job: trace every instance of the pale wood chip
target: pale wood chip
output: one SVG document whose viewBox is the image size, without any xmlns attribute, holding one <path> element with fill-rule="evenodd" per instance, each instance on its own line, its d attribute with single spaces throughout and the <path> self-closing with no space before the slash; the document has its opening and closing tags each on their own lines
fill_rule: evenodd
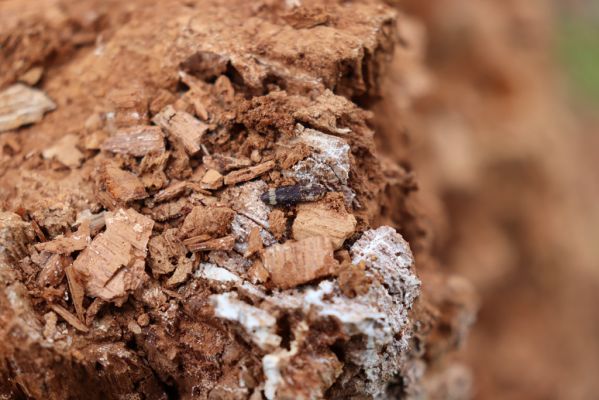
<svg viewBox="0 0 599 400">
<path fill-rule="evenodd" d="M 39 122 L 45 113 L 56 108 L 55 103 L 42 91 L 17 83 L 7 88 L 0 92 L 0 132 L 15 129 L 28 124 Z"/>
<path fill-rule="evenodd" d="M 85 325 L 74 315 L 69 311 L 63 307 L 59 305 L 55 304 L 50 304 L 50 308 L 59 315 L 67 322 L 76 329 L 82 332 L 89 332 L 89 328 Z"/>
<path fill-rule="evenodd" d="M 173 274 L 166 282 L 166 286 L 169 288 L 173 288 L 185 282 L 189 277 L 192 271 L 193 267 L 193 261 L 186 257 L 180 257 L 176 268 Z"/>
<path fill-rule="evenodd" d="M 248 278 L 251 283 L 255 284 L 264 283 L 269 279 L 270 275 L 268 271 L 264 266 L 263 262 L 258 258 L 254 263 L 249 269 L 247 273 Z"/>
<path fill-rule="evenodd" d="M 194 237 L 184 240 L 183 242 L 189 251 L 195 252 L 202 251 L 221 250 L 228 251 L 232 250 L 235 244 L 235 236 L 231 235 L 219 238 L 203 241 L 197 239 L 203 239 L 203 236 L 198 237 Z"/>
<path fill-rule="evenodd" d="M 85 321 L 85 310 L 83 306 L 83 303 L 85 292 L 84 288 L 75 275 L 72 265 L 68 265 L 65 269 L 68 284 L 71 295 L 72 300 L 78 317 L 80 321 Z"/>
<path fill-rule="evenodd" d="M 186 238 L 206 234 L 212 237 L 221 237 L 228 234 L 231 229 L 231 223 L 235 215 L 235 211 L 226 207 L 212 207 L 196 206 L 186 218 L 179 231 L 179 238 Z"/>
<path fill-rule="evenodd" d="M 253 227 L 248 236 L 248 244 L 247 249 L 243 256 L 246 258 L 250 257 L 255 254 L 262 251 L 264 247 L 262 238 L 260 234 L 260 229 L 257 227 Z"/>
<path fill-rule="evenodd" d="M 38 66 L 30 69 L 21 75 L 18 79 L 21 82 L 30 86 L 33 86 L 37 84 L 40 80 L 43 74 L 43 67 Z"/>
<path fill-rule="evenodd" d="M 38 251 L 43 251 L 60 254 L 69 254 L 75 251 L 83 250 L 90 242 L 90 220 L 88 219 L 81 223 L 77 231 L 70 236 L 66 237 L 60 237 L 52 240 L 52 241 L 36 244 L 35 247 Z"/>
<path fill-rule="evenodd" d="M 43 265 L 42 269 L 38 277 L 37 281 L 39 286 L 43 287 L 48 286 L 54 287 L 58 285 L 62 282 L 65 272 L 65 265 L 67 262 L 66 257 L 60 254 L 52 254 L 46 261 Z"/>
<path fill-rule="evenodd" d="M 255 166 L 232 172 L 228 174 L 224 177 L 224 181 L 225 185 L 233 185 L 239 183 L 248 181 L 253 179 L 271 170 L 275 167 L 275 162 L 271 160 L 257 165 Z"/>
<path fill-rule="evenodd" d="M 42 151 L 43 158 L 48 160 L 55 159 L 64 165 L 71 168 L 76 168 L 80 166 L 84 158 L 84 155 L 77 147 L 79 139 L 77 135 L 73 134 L 66 134 L 54 145 Z"/>
<path fill-rule="evenodd" d="M 89 246 L 79 255 L 72 265 L 78 279 L 84 284 L 86 292 L 90 297 L 98 297 L 106 301 L 113 301 L 118 304 L 122 304 L 130 292 L 136 290 L 147 278 L 145 271 L 145 259 L 147 251 L 147 244 L 155 222 L 132 209 L 125 210 L 121 209 L 115 212 L 106 213 L 106 231 L 96 236 Z"/>
<path fill-rule="evenodd" d="M 223 174 L 238 169 L 250 167 L 252 164 L 251 160 L 247 158 L 237 158 L 216 153 L 212 155 L 204 156 L 202 159 L 204 165 L 209 168 L 217 170 L 219 173 Z"/>
<path fill-rule="evenodd" d="M 278 287 L 284 289 L 292 288 L 319 278 L 331 275 L 337 270 L 338 264 L 333 255 L 333 247 L 330 240 L 324 237 L 311 237 L 295 242 L 289 241 L 283 244 L 276 244 L 267 248 L 264 255 L 264 266 L 270 274 L 273 284 Z"/>
<path fill-rule="evenodd" d="M 158 125 L 166 131 L 172 139 L 182 144 L 186 151 L 190 155 L 194 155 L 201 150 L 201 138 L 208 129 L 208 125 L 197 119 L 187 112 L 181 111 L 177 111 L 170 105 L 164 108 L 160 113 L 154 116 L 153 122 Z"/>
<path fill-rule="evenodd" d="M 335 249 L 339 248 L 343 245 L 344 241 L 354 233 L 357 222 L 354 216 L 346 211 L 342 195 L 336 196 L 329 194 L 325 199 L 320 201 L 309 204 L 302 204 L 298 206 L 297 215 L 292 227 L 292 231 L 294 239 L 299 240 L 309 237 L 316 236 L 324 236 L 330 238 Z"/>
<path fill-rule="evenodd" d="M 200 184 L 202 188 L 210 190 L 216 190 L 223 186 L 223 177 L 218 171 L 214 169 L 209 169 L 204 175 L 201 180 Z"/>
<path fill-rule="evenodd" d="M 165 151 L 164 138 L 161 127 L 144 125 L 129 127 L 118 130 L 114 135 L 105 140 L 101 147 L 103 149 L 115 153 L 131 155 L 135 157 L 142 157 L 149 153 L 162 153 Z"/>
<path fill-rule="evenodd" d="M 112 164 L 106 163 L 100 170 L 100 177 L 101 189 L 104 189 L 106 194 L 110 197 L 112 206 L 115 206 L 120 203 L 127 203 L 135 200 L 139 200 L 147 197 L 148 195 L 143 184 L 139 178 L 131 172 L 125 171 Z"/>
</svg>

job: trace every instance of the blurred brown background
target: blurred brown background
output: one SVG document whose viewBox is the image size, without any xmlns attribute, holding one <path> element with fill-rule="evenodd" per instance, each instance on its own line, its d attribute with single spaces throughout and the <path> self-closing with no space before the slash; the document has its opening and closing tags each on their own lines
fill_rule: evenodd
<svg viewBox="0 0 599 400">
<path fill-rule="evenodd" d="M 473 396 L 478 399 L 597 399 L 599 394 L 599 125 L 599 1 L 489 0 L 402 0 L 395 2 L 407 17 L 400 29 L 408 45 L 395 66 L 394 82 L 390 87 L 410 135 L 411 147 L 418 154 L 413 164 L 430 225 L 433 251 L 440 256 L 447 270 L 467 277 L 475 286 L 481 299 L 478 319 L 464 347 L 462 357 L 473 369 Z M 396 115 L 387 108 L 380 115 Z"/>
</svg>

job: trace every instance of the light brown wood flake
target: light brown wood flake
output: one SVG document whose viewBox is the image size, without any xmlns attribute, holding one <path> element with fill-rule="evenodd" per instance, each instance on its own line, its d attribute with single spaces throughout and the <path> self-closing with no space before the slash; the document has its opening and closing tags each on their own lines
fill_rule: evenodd
<svg viewBox="0 0 599 400">
<path fill-rule="evenodd" d="M 278 209 L 274 209 L 269 213 L 268 218 L 268 225 L 270 231 L 277 240 L 282 240 L 285 236 L 287 229 L 287 219 L 285 216 L 284 212 Z"/>
<path fill-rule="evenodd" d="M 217 170 L 213 169 L 209 169 L 204 175 L 201 180 L 200 184 L 202 188 L 210 190 L 216 190 L 223 186 L 223 177 Z"/>
<path fill-rule="evenodd" d="M 131 172 L 125 171 L 112 164 L 105 164 L 100 171 L 100 181 L 106 192 L 113 201 L 113 205 L 120 203 L 127 203 L 135 200 L 139 200 L 147 197 L 148 195 L 143 184 L 139 178 Z"/>
<path fill-rule="evenodd" d="M 128 293 L 138 288 L 147 277 L 145 273 L 145 259 L 147 251 L 147 244 L 155 222 L 132 209 L 125 210 L 121 209 L 115 212 L 106 213 L 106 231 L 96 236 L 90 245 L 78 256 L 73 265 L 76 276 L 84 285 L 87 294 L 92 297 L 98 297 L 106 301 L 112 301 L 120 305 L 126 300 Z"/>
<path fill-rule="evenodd" d="M 166 282 L 166 287 L 173 288 L 185 282 L 189 277 L 192 271 L 193 267 L 192 260 L 186 257 L 181 257 L 178 262 L 177 266 L 173 274 Z"/>
<path fill-rule="evenodd" d="M 59 305 L 55 304 L 51 304 L 50 307 L 55 313 L 59 315 L 68 323 L 76 329 L 82 332 L 87 332 L 89 331 L 88 327 L 83 324 L 77 317 L 63 307 Z"/>
<path fill-rule="evenodd" d="M 210 193 L 205 190 L 199 185 L 195 183 L 186 181 L 175 181 L 167 187 L 159 192 L 154 196 L 153 200 L 157 203 L 168 201 L 180 196 L 188 193 L 192 191 L 201 193 L 209 195 Z"/>
<path fill-rule="evenodd" d="M 43 158 L 48 160 L 55 159 L 64 165 L 70 168 L 76 168 L 80 166 L 84 158 L 83 153 L 79 150 L 77 146 L 79 139 L 77 135 L 73 134 L 66 134 L 54 145 L 42 151 Z"/>
<path fill-rule="evenodd" d="M 255 166 L 232 172 L 225 176 L 224 181 L 225 185 L 233 185 L 239 183 L 248 181 L 253 179 L 271 170 L 275 167 L 275 162 L 271 160 L 257 165 Z"/>
<path fill-rule="evenodd" d="M 40 80 L 43 74 L 43 67 L 38 66 L 30 69 L 17 78 L 21 82 L 27 85 L 32 86 L 36 85 Z"/>
<path fill-rule="evenodd" d="M 333 247 L 329 238 L 314 236 L 295 242 L 289 241 L 283 244 L 276 244 L 267 248 L 264 257 L 264 266 L 269 273 L 272 281 L 274 285 L 283 289 L 292 288 L 302 284 L 307 283 L 315 279 L 334 274 L 338 266 L 338 263 L 333 256 Z"/>
<path fill-rule="evenodd" d="M 236 213 L 231 209 L 226 207 L 213 207 L 195 206 L 186 218 L 179 231 L 179 238 L 188 238 L 205 234 L 214 237 L 221 237 L 227 235 L 231 229 L 231 223 Z"/>
<path fill-rule="evenodd" d="M 335 198 L 329 194 L 324 200 L 309 204 L 302 204 L 298 206 L 297 215 L 292 227 L 292 231 L 294 239 L 299 240 L 309 237 L 316 236 L 324 236 L 330 239 L 335 249 L 340 248 L 346 239 L 354 233 L 357 222 L 354 216 L 346 211 L 342 197 Z"/>
<path fill-rule="evenodd" d="M 211 169 L 215 169 L 222 174 L 238 169 L 250 167 L 252 164 L 251 160 L 243 157 L 239 158 L 216 153 L 212 155 L 204 156 L 202 160 L 204 165 Z"/>
<path fill-rule="evenodd" d="M 28 124 L 39 122 L 45 113 L 56 108 L 55 103 L 42 91 L 17 83 L 7 88 L 0 92 L 0 132 L 15 129 Z"/>
<path fill-rule="evenodd" d="M 257 259 L 248 270 L 247 275 L 251 283 L 256 284 L 263 283 L 267 281 L 270 276 L 268 270 L 264 266 L 263 262 L 261 260 Z"/>
<path fill-rule="evenodd" d="M 101 147 L 103 149 L 115 153 L 131 155 L 137 157 L 142 157 L 151 152 L 158 153 L 165 152 L 164 137 L 161 127 L 145 125 L 139 125 L 137 126 L 129 127 L 118 130 L 114 135 L 105 140 Z"/>
<path fill-rule="evenodd" d="M 83 250 L 90 242 L 90 220 L 88 219 L 81 223 L 77 231 L 70 236 L 66 237 L 60 237 L 48 242 L 36 244 L 35 247 L 38 251 L 43 251 L 60 254 L 69 254 L 75 251 Z"/>
<path fill-rule="evenodd" d="M 248 236 L 248 244 L 246 252 L 244 253 L 244 257 L 248 258 L 257 253 L 262 251 L 264 247 L 262 238 L 260 234 L 260 229 L 257 227 L 253 227 Z"/>
<path fill-rule="evenodd" d="M 235 236 L 231 235 L 215 239 L 205 240 L 205 235 L 199 235 L 201 236 L 192 237 L 183 241 L 188 250 L 193 252 L 204 251 L 220 250 L 224 251 L 228 251 L 232 250 L 235 244 Z"/>
<path fill-rule="evenodd" d="M 49 286 L 54 287 L 60 284 L 64 277 L 65 272 L 64 268 L 67 263 L 67 259 L 64 255 L 58 254 L 52 254 L 44 263 L 40 272 L 38 276 L 37 281 L 39 286 L 44 287 Z"/>
<path fill-rule="evenodd" d="M 208 125 L 195 118 L 190 114 L 183 111 L 177 111 L 170 105 L 165 107 L 162 111 L 153 118 L 153 122 L 162 128 L 176 141 L 181 143 L 189 155 L 194 155 L 201 150 L 201 138 L 208 129 Z"/>
<path fill-rule="evenodd" d="M 65 269 L 68 284 L 71 295 L 72 301 L 76 311 L 78 317 L 80 321 L 85 321 L 85 310 L 83 306 L 83 302 L 85 293 L 85 289 L 84 288 L 75 275 L 72 265 L 68 265 Z"/>
</svg>

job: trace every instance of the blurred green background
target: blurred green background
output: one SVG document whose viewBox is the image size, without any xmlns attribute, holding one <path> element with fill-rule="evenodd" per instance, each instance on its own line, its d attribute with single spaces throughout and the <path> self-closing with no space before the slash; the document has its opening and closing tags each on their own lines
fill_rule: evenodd
<svg viewBox="0 0 599 400">
<path fill-rule="evenodd" d="M 558 25 L 556 45 L 556 53 L 570 78 L 574 94 L 578 98 L 583 101 L 592 101 L 596 107 L 599 103 L 599 0 L 585 1 L 565 1 L 559 6 Z"/>
</svg>

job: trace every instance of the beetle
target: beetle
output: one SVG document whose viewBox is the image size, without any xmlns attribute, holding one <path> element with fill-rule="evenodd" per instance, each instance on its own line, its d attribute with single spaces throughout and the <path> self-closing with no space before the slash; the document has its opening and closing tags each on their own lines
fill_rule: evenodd
<svg viewBox="0 0 599 400">
<path fill-rule="evenodd" d="M 288 185 L 272 188 L 262 194 L 260 198 L 264 203 L 274 206 L 277 205 L 290 205 L 302 202 L 316 201 L 324 197 L 327 191 L 325 187 L 319 184 L 311 184 L 305 185 L 297 184 L 295 185 Z"/>
</svg>

